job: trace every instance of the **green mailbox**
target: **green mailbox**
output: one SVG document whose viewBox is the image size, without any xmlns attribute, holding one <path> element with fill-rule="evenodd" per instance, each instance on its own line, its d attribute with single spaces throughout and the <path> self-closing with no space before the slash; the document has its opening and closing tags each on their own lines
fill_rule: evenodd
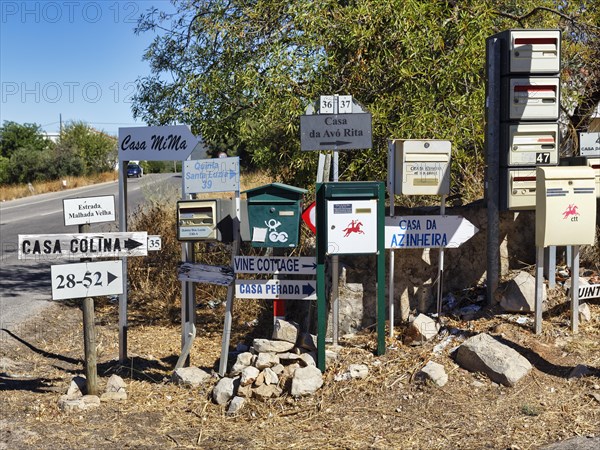
<svg viewBox="0 0 600 450">
<path fill-rule="evenodd" d="M 308 190 L 280 183 L 273 183 L 244 191 L 247 197 L 247 208 L 251 242 L 253 247 L 294 247 L 298 245 L 303 196 Z"/>
</svg>

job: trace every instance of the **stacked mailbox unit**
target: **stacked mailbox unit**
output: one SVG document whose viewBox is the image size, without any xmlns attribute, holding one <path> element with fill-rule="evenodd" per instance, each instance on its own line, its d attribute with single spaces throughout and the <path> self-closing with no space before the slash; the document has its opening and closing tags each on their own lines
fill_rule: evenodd
<svg viewBox="0 0 600 450">
<path fill-rule="evenodd" d="M 559 130 L 558 121 L 560 110 L 560 55 L 561 39 L 560 30 L 507 30 L 495 36 L 500 41 L 501 53 L 500 77 L 501 81 L 500 116 L 500 209 L 505 210 L 534 210 L 536 201 L 536 167 L 542 165 L 558 165 L 559 157 Z"/>
</svg>

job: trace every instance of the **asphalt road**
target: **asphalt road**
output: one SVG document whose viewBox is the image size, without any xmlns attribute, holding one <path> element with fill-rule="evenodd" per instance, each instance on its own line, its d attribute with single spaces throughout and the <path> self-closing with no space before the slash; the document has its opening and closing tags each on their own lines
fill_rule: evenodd
<svg viewBox="0 0 600 450">
<path fill-rule="evenodd" d="M 91 186 L 38 195 L 0 203 L 0 330 L 5 329 L 17 332 L 19 327 L 26 319 L 42 312 L 51 302 L 51 289 L 50 266 L 54 264 L 64 264 L 68 261 L 59 259 L 17 260 L 18 234 L 78 233 L 78 226 L 64 226 L 63 199 L 68 198 L 115 195 L 115 207 L 118 211 L 118 182 L 110 182 Z M 131 213 L 139 205 L 151 198 L 165 196 L 181 198 L 181 174 L 149 174 L 140 179 L 128 179 L 128 212 Z M 116 222 L 93 224 L 90 230 L 103 232 L 118 231 L 118 212 Z"/>
</svg>

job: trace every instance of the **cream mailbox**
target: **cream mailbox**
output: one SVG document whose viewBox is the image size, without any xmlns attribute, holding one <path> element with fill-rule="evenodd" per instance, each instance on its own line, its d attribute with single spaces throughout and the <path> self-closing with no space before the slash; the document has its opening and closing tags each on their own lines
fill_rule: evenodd
<svg viewBox="0 0 600 450">
<path fill-rule="evenodd" d="M 503 92 L 502 101 L 506 103 L 503 109 L 504 116 L 501 120 L 523 120 L 527 121 L 544 120 L 555 120 L 559 118 L 560 89 L 560 79 L 557 77 L 540 77 L 514 78 L 510 77 L 503 80 Z"/>
<path fill-rule="evenodd" d="M 600 198 L 600 157 L 587 157 L 587 162 L 589 167 L 591 167 L 594 171 L 595 175 L 596 197 Z"/>
<path fill-rule="evenodd" d="M 560 57 L 561 35 L 560 30 L 544 29 L 546 30 L 526 29 L 517 29 L 515 30 L 507 30 L 501 33 L 500 36 L 506 48 L 503 54 L 503 63 L 502 65 L 504 73 L 558 73 L 560 70 Z"/>
<path fill-rule="evenodd" d="M 390 150 L 388 169 L 394 171 L 393 192 L 397 194 L 412 195 L 440 195 L 449 194 L 450 188 L 450 177 L 451 145 L 450 141 L 430 139 L 432 140 L 393 140 Z"/>
<path fill-rule="evenodd" d="M 559 128 L 557 123 L 529 123 L 519 122 L 517 123 L 508 123 L 502 125 L 501 145 L 500 155 L 504 166 L 522 166 L 555 165 L 558 163 L 559 148 Z"/>
<path fill-rule="evenodd" d="M 596 214 L 595 182 L 593 168 L 582 166 L 559 166 L 557 167 L 538 167 L 536 174 L 537 178 L 536 187 L 536 247 L 593 244 L 595 236 Z"/>
<path fill-rule="evenodd" d="M 501 169 L 500 179 L 502 196 L 500 205 L 503 210 L 534 210 L 536 203 L 536 173 L 534 168 L 520 169 L 508 168 L 506 169 Z"/>
<path fill-rule="evenodd" d="M 177 239 L 181 241 L 192 241 L 207 240 L 230 241 L 231 217 L 221 211 L 227 205 L 231 206 L 230 202 L 218 200 L 181 200 L 177 202 Z"/>
</svg>

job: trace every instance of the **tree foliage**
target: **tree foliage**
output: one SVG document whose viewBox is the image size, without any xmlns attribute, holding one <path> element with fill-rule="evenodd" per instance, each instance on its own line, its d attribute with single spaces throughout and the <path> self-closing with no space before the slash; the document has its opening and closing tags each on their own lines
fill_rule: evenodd
<svg viewBox="0 0 600 450">
<path fill-rule="evenodd" d="M 384 0 L 300 0 L 293 2 L 278 0 L 175 0 L 173 14 L 151 9 L 138 23 L 137 32 L 159 31 L 144 56 L 150 62 L 152 73 L 138 81 L 138 93 L 134 100 L 134 114 L 151 124 L 185 123 L 202 136 L 215 153 L 221 150 L 240 155 L 245 163 L 266 167 L 283 179 L 303 183 L 314 178 L 316 152 L 300 152 L 299 117 L 322 94 L 350 94 L 373 114 L 373 150 L 340 152 L 341 179 L 386 179 L 386 141 L 390 138 L 425 138 L 450 139 L 453 143 L 455 189 L 461 191 L 482 180 L 485 88 L 485 38 L 507 28 L 560 28 L 563 32 L 563 105 L 567 105 L 565 119 L 574 130 L 584 127 L 592 104 L 599 99 L 600 16 L 597 1 L 567 2 L 555 0 L 448 1 Z"/>
<path fill-rule="evenodd" d="M 83 174 L 88 175 L 113 170 L 117 161 L 117 139 L 102 132 L 95 129 L 83 122 L 70 122 L 62 130 L 57 147 L 57 157 L 67 161 L 71 158 L 80 160 L 83 167 Z"/>
</svg>

